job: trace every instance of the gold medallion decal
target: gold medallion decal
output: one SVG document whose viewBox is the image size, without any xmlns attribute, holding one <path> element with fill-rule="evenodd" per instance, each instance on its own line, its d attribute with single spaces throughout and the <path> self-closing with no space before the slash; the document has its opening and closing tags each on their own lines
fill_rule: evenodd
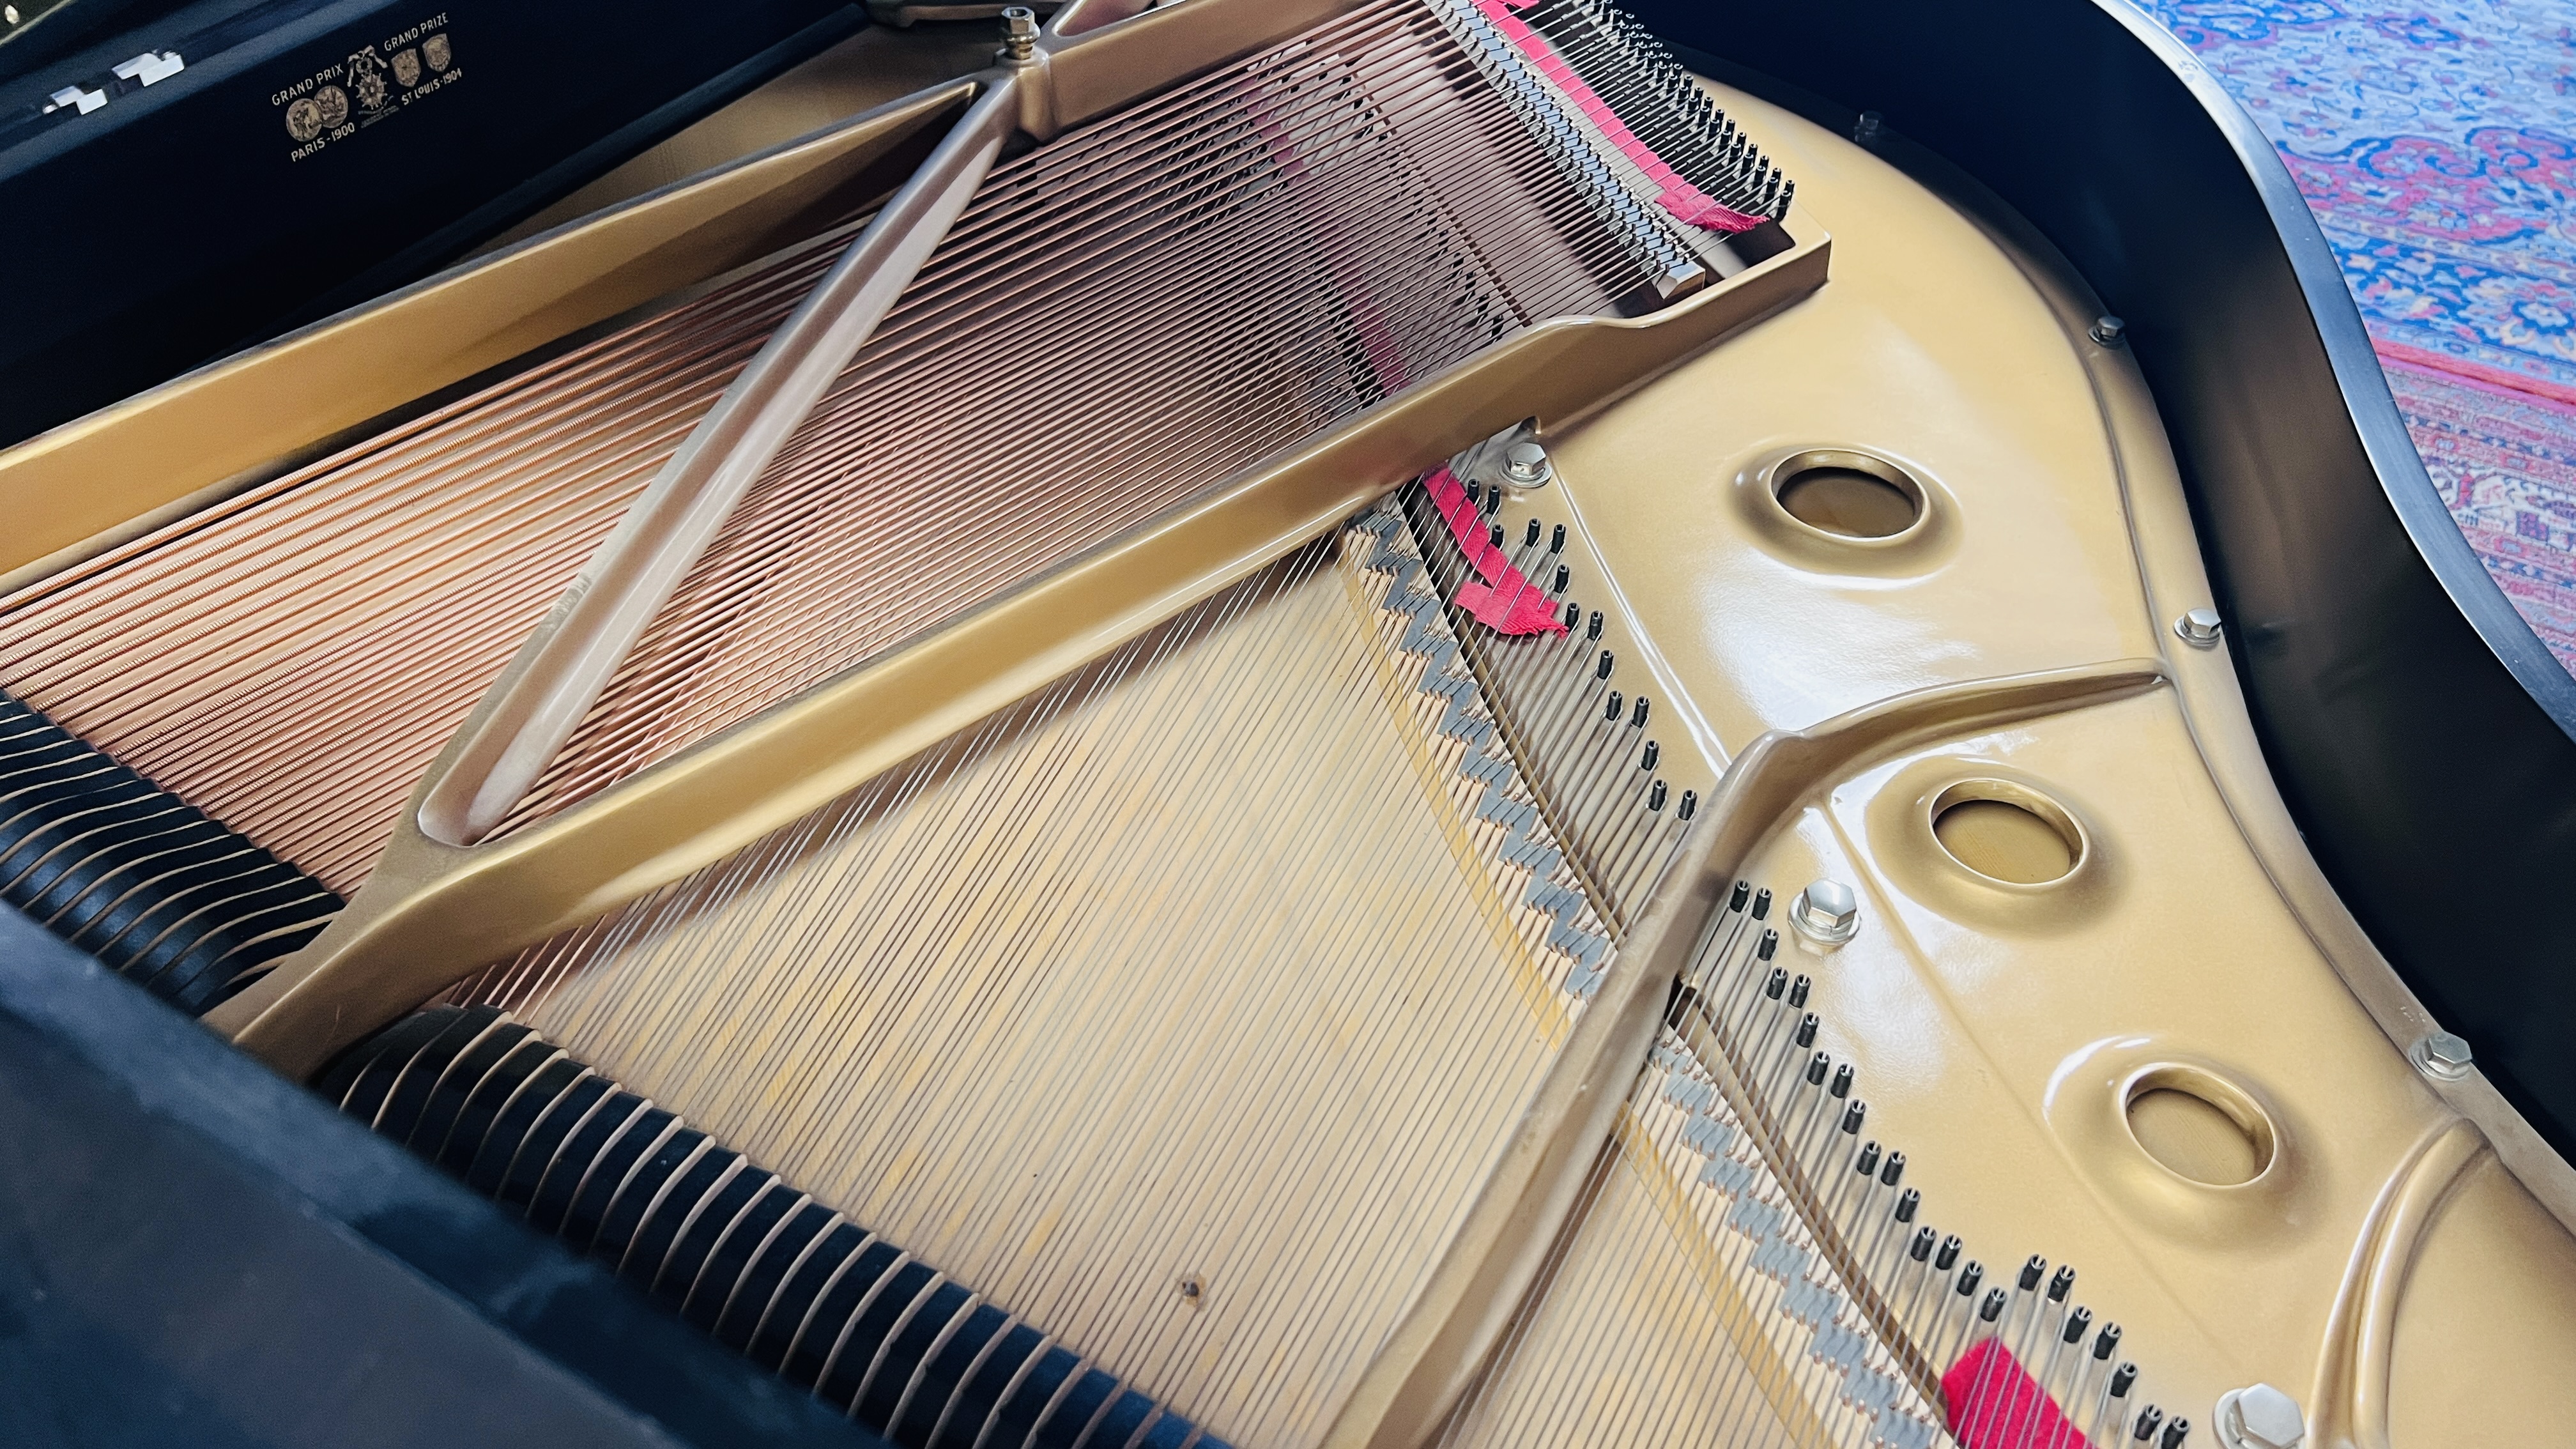
<svg viewBox="0 0 2576 1449">
<path fill-rule="evenodd" d="M 454 58 L 446 11 L 423 16 L 302 75 L 285 79 L 268 93 L 268 103 L 283 120 L 293 144 L 285 159 L 300 163 L 350 141 L 366 129 L 409 113 L 414 104 L 430 100 L 464 81 L 465 70 Z"/>
</svg>

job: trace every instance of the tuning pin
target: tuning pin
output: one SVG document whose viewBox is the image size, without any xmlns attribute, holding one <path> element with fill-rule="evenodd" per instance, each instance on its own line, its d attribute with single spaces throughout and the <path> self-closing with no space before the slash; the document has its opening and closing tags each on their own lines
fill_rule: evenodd
<svg viewBox="0 0 2576 1449">
<path fill-rule="evenodd" d="M 2181 1449 L 2188 1434 L 2191 1422 L 2186 1418 L 2177 1416 L 2166 1423 L 2160 1443 L 2161 1449 Z"/>
<path fill-rule="evenodd" d="M 1599 653 L 1594 672 L 1597 681 L 1606 681 L 1612 674 L 1614 667 L 1614 656 L 1611 650 L 1604 649 Z"/>
<path fill-rule="evenodd" d="M 1616 723 L 1623 711 L 1623 697 L 1620 691 L 1613 690 L 1609 693 L 1604 718 L 1605 723 Z"/>
<path fill-rule="evenodd" d="M 1963 1249 L 1963 1240 L 1957 1234 L 1950 1234 L 1944 1238 L 1934 1264 L 1936 1271 L 1948 1273 L 1957 1261 Z"/>
<path fill-rule="evenodd" d="M 1812 1048 L 1820 1023 L 1818 1017 L 1813 1013 L 1807 1013 L 1801 1018 L 1793 1035 L 1793 1039 L 1798 1049 L 1805 1050 Z"/>
<path fill-rule="evenodd" d="M 1553 528 L 1548 551 L 1552 554 L 1562 554 L 1567 541 L 1567 530 L 1565 524 L 1556 524 Z"/>
<path fill-rule="evenodd" d="M 2131 1437 L 2138 1443 L 2148 1443 L 2153 1439 L 2162 1419 L 2162 1413 L 2157 1406 L 2149 1404 L 2139 1411 Z"/>
<path fill-rule="evenodd" d="M 1772 960 L 1776 953 L 1779 939 L 1776 929 L 1766 929 L 1757 948 L 1757 959 L 1764 962 Z M 1756 899 L 1753 916 L 1756 920 L 1761 919 L 1767 914 L 1768 896 L 1767 891 Z"/>
<path fill-rule="evenodd" d="M 1527 522 L 1523 546 L 1524 549 L 1535 547 L 1540 541 L 1543 526 L 1538 518 L 1532 517 Z"/>
<path fill-rule="evenodd" d="M 1555 571 L 1551 593 L 1563 594 L 1570 584 L 1570 569 L 1564 565 L 1558 565 Z"/>
<path fill-rule="evenodd" d="M 2062 1265 L 2051 1280 L 2047 1292 L 2047 1299 L 2053 1303 L 2063 1303 L 2067 1298 L 2076 1279 L 2076 1273 L 2071 1267 Z"/>
<path fill-rule="evenodd" d="M 1570 635 L 1580 622 L 1582 612 L 1578 604 L 1570 602 L 1565 605 L 1563 624 Z"/>
<path fill-rule="evenodd" d="M 1661 812 L 1667 800 L 1667 786 L 1663 780 L 1657 779 L 1652 783 L 1647 804 L 1650 811 Z"/>
<path fill-rule="evenodd" d="M 2048 1269 L 2044 1256 L 2035 1254 L 2022 1266 L 2018 1281 L 2018 1291 L 2025 1293 L 2036 1291 Z"/>
<path fill-rule="evenodd" d="M 1641 770 L 1650 771 L 1654 769 L 1660 758 L 1660 747 L 1658 741 L 1648 740 L 1645 745 L 1639 764 Z"/>
<path fill-rule="evenodd" d="M 1685 823 L 1694 817 L 1697 806 L 1696 791 L 1685 790 L 1677 810 L 1677 818 Z"/>
<path fill-rule="evenodd" d="M 1740 880 L 1735 883 L 1730 897 L 1728 910 L 1740 912 L 1744 910 L 1750 897 L 1751 889 L 1748 882 Z"/>
<path fill-rule="evenodd" d="M 1590 614 L 1586 634 L 1587 641 L 1598 642 L 1603 635 L 1605 620 L 1601 611 L 1595 610 Z"/>
<path fill-rule="evenodd" d="M 1901 1151 L 1891 1151 L 1887 1155 L 1880 1179 L 1882 1186 L 1892 1188 L 1898 1185 L 1903 1175 L 1906 1164 L 1905 1154 Z"/>
<path fill-rule="evenodd" d="M 1642 728 L 1647 722 L 1649 713 L 1649 700 L 1642 695 L 1635 699 L 1630 723 L 1632 727 Z"/>
<path fill-rule="evenodd" d="M 1766 919 L 1772 902 L 1772 892 L 1767 888 L 1763 888 L 1757 893 L 1751 915 L 1756 919 Z"/>
<path fill-rule="evenodd" d="M 1791 984 L 1788 995 L 1788 1004 L 1793 1008 L 1802 1008 L 1806 1006 L 1812 984 L 1810 976 L 1802 974 L 1796 977 Z"/>
<path fill-rule="evenodd" d="M 2122 1336 L 2122 1331 L 2118 1323 L 2107 1323 L 2096 1337 L 2091 1356 L 2097 1362 L 2107 1361 L 2116 1350 Z"/>
<path fill-rule="evenodd" d="M 2079 1344 L 2089 1330 L 2093 1315 L 2089 1308 L 2078 1306 L 2070 1312 L 2061 1331 L 2060 1339 L 2062 1346 L 2071 1347 Z"/>
</svg>

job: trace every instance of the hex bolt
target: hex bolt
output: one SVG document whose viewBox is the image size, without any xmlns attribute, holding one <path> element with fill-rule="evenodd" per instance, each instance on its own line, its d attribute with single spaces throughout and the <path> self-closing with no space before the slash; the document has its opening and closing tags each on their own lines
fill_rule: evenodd
<svg viewBox="0 0 2576 1449">
<path fill-rule="evenodd" d="M 2215 609 L 2204 606 L 2189 610 L 2176 619 L 2173 628 L 2177 637 L 2190 646 L 2199 649 L 2213 649 L 2222 637 L 2222 617 Z"/>
<path fill-rule="evenodd" d="M 1506 480 L 1516 488 L 1535 488 L 1546 484 L 1552 476 L 1553 470 L 1546 449 L 1536 442 L 1524 441 L 1512 445 L 1504 454 L 1503 471 Z"/>
<path fill-rule="evenodd" d="M 2295 1449 L 2304 1441 L 2305 1427 L 2300 1407 L 2289 1395 L 2265 1382 L 2222 1394 L 2213 1417 L 2218 1438 L 2224 1449 Z"/>
<path fill-rule="evenodd" d="M 1034 59 L 1039 27 L 1034 11 L 1026 6 L 1012 6 L 1002 10 L 1003 42 L 999 58 L 1008 63 L 1024 63 Z"/>
<path fill-rule="evenodd" d="M 1849 885 L 1830 879 L 1820 879 L 1808 885 L 1792 903 L 1789 913 L 1791 923 L 1800 933 L 1821 944 L 1838 945 L 1851 940 L 1859 929 L 1860 917 L 1856 897 Z"/>
<path fill-rule="evenodd" d="M 2104 314 L 2096 319 L 2088 330 L 2093 340 L 2106 348 L 2122 346 L 2125 342 L 2125 321 L 2116 315 Z"/>
<path fill-rule="evenodd" d="M 2443 1080 L 2455 1081 L 2466 1077 L 2472 1068 L 2474 1059 L 2470 1044 L 2459 1036 L 2446 1032 L 2433 1032 L 2421 1038 L 2410 1048 L 2409 1055 L 2419 1070 L 2430 1076 Z"/>
</svg>

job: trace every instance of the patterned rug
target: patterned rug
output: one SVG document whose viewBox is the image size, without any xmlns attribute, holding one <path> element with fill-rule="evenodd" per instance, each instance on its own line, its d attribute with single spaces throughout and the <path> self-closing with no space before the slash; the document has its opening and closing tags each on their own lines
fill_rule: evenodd
<svg viewBox="0 0 2576 1449">
<path fill-rule="evenodd" d="M 2338 0 L 2135 0 L 2192 47 L 2235 94 L 2277 146 L 2341 262 L 2415 442 L 2463 532 L 2525 618 L 2571 670 L 2576 672 L 2576 0 L 2441 0 L 2413 7 Z"/>
</svg>

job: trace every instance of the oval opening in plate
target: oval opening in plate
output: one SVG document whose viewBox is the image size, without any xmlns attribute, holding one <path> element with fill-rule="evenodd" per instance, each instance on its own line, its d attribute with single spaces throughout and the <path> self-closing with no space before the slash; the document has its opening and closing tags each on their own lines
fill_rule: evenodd
<svg viewBox="0 0 2576 1449">
<path fill-rule="evenodd" d="M 2086 848 L 2083 832 L 2062 808 L 2033 791 L 2002 781 L 1964 781 L 1944 789 L 1931 803 L 1931 824 L 1936 841 L 1960 866 L 1989 879 L 2017 885 L 2044 885 L 2066 878 L 2082 861 Z"/>
<path fill-rule="evenodd" d="M 1798 521 L 1821 532 L 1843 539 L 1880 540 L 1904 534 L 1921 522 L 1926 505 L 1923 487 L 1902 469 L 1880 458 L 1839 450 L 1823 450 L 1798 455 L 1783 462 L 1773 473 L 1773 494 L 1783 509 Z"/>
<path fill-rule="evenodd" d="M 2176 1175 L 2210 1186 L 2237 1186 L 2254 1180 L 2270 1167 L 2278 1142 L 2268 1119 L 2246 1094 L 2209 1073 L 2183 1068 L 2160 1068 L 2142 1074 L 2131 1083 L 2122 1107 L 2132 1136 L 2147 1154 Z"/>
</svg>

